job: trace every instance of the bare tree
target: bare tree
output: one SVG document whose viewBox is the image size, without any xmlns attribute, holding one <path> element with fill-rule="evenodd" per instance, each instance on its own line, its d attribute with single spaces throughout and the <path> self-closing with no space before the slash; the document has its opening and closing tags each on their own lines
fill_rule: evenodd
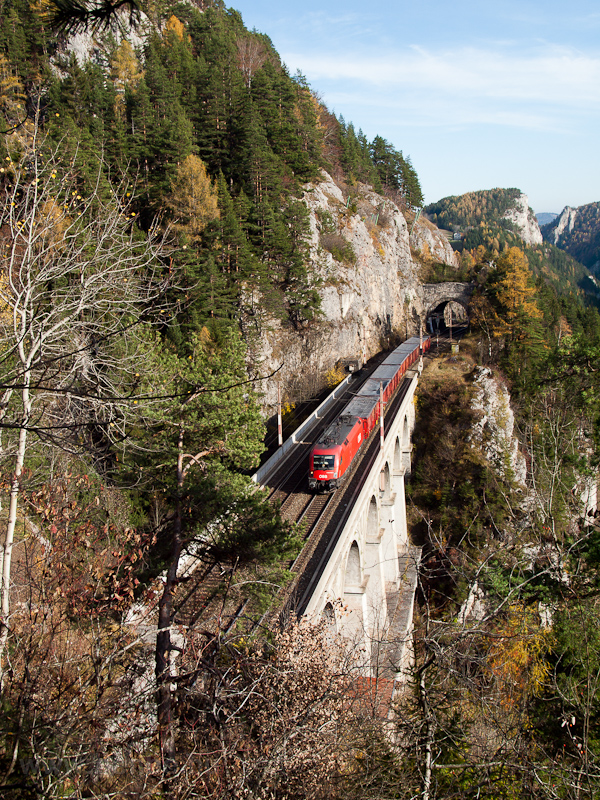
<svg viewBox="0 0 600 800">
<path fill-rule="evenodd" d="M 144 365 L 152 356 L 153 335 L 148 322 L 166 308 L 164 295 L 168 279 L 164 236 L 154 229 L 145 237 L 136 227 L 133 213 L 127 203 L 128 187 L 122 183 L 110 187 L 100 167 L 94 185 L 84 193 L 73 162 L 65 167 L 58 156 L 35 132 L 20 157 L 9 164 L 11 179 L 0 199 L 0 247 L 4 258 L 0 283 L 1 329 L 0 427 L 4 436 L 1 453 L 3 468 L 10 473 L 8 521 L 4 538 L 1 563 L 0 672 L 9 629 L 11 560 L 21 479 L 31 438 L 54 442 L 67 449 L 78 449 L 83 434 L 94 441 L 99 456 L 104 442 L 116 442 L 124 435 L 128 420 L 137 414 L 141 387 L 150 380 Z"/>
<path fill-rule="evenodd" d="M 250 88 L 254 74 L 260 69 L 267 60 L 268 56 L 265 46 L 256 35 L 247 35 L 237 39 L 236 44 L 238 55 L 238 65 L 244 77 L 247 87 Z"/>
</svg>

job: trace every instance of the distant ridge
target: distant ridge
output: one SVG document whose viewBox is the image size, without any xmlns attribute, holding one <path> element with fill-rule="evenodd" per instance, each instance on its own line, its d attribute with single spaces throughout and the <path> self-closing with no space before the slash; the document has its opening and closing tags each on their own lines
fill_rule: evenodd
<svg viewBox="0 0 600 800">
<path fill-rule="evenodd" d="M 567 252 L 597 275 L 600 270 L 600 202 L 594 202 L 575 208 L 567 207 L 550 223 L 544 226 L 543 233 L 544 239 Z"/>
<path fill-rule="evenodd" d="M 558 213 L 548 212 L 542 212 L 535 215 L 537 219 L 540 226 L 541 227 L 550 223 L 559 216 Z"/>
<path fill-rule="evenodd" d="M 555 286 L 558 291 L 580 291 L 589 277 L 588 269 L 559 247 L 549 246 L 547 242 L 555 242 L 546 234 L 544 242 L 539 223 L 539 218 L 529 206 L 527 197 L 517 188 L 495 188 L 470 192 L 463 195 L 447 197 L 425 207 L 425 214 L 431 222 L 450 232 L 452 248 L 461 254 L 462 261 L 467 264 L 474 260 L 485 258 L 492 262 L 508 248 L 517 247 L 525 252 L 530 269 L 534 275 Z M 548 232 L 556 226 L 563 215 L 547 214 L 553 221 L 546 224 L 543 230 Z"/>
<path fill-rule="evenodd" d="M 543 240 L 538 222 L 529 206 L 528 197 L 516 188 L 494 188 L 494 189 L 469 192 L 460 196 L 450 196 L 425 207 L 425 211 L 433 223 L 442 228 L 464 233 L 466 247 L 470 249 L 484 243 L 486 226 L 497 229 L 491 239 L 496 239 L 495 249 L 499 250 L 501 241 L 511 246 L 524 242 L 530 245 L 541 244 Z"/>
</svg>

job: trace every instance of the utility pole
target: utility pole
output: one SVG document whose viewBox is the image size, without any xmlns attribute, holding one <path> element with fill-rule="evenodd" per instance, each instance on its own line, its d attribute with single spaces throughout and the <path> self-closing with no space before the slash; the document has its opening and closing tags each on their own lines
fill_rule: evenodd
<svg viewBox="0 0 600 800">
<path fill-rule="evenodd" d="M 281 385 L 279 381 L 277 383 L 277 412 L 278 434 L 278 445 L 282 446 L 283 442 L 282 427 L 282 422 L 281 399 Z"/>
<path fill-rule="evenodd" d="M 383 453 L 384 445 L 384 413 L 383 390 L 383 384 L 384 383 L 380 382 L 380 449 Z"/>
</svg>

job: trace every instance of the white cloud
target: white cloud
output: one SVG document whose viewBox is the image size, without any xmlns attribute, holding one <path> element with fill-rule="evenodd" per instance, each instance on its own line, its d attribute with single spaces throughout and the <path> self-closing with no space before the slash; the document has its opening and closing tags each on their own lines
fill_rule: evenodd
<svg viewBox="0 0 600 800">
<path fill-rule="evenodd" d="M 375 116 L 381 123 L 387 120 L 402 124 L 403 128 L 453 128 L 465 129 L 470 126 L 479 125 L 518 128 L 547 134 L 552 133 L 563 135 L 572 133 L 577 124 L 570 116 L 566 116 L 559 111 L 554 113 L 528 108 L 511 108 L 504 104 L 484 104 L 473 98 L 466 97 L 458 101 L 452 97 L 434 99 L 430 96 L 422 97 L 391 93 L 386 98 L 381 91 L 364 94 L 357 92 L 332 91 L 322 93 L 325 102 L 333 112 L 342 113 L 357 124 Z M 342 109 L 353 109 L 349 115 Z"/>
<path fill-rule="evenodd" d="M 311 81 L 334 81 L 343 89 L 349 82 L 367 93 L 377 89 L 393 92 L 427 92 L 430 102 L 446 97 L 458 100 L 493 100 L 544 104 L 554 108 L 561 106 L 597 111 L 600 104 L 600 56 L 586 54 L 567 48 L 541 44 L 528 54 L 522 53 L 518 47 L 494 43 L 487 47 L 467 47 L 454 50 L 435 51 L 419 46 L 373 56 L 359 53 L 316 55 L 289 53 L 284 56 L 286 63 L 300 66 Z"/>
</svg>

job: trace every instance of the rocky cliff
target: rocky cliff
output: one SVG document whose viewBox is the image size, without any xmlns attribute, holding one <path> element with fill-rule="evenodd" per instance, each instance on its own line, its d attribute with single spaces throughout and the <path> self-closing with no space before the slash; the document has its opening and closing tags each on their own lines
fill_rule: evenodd
<svg viewBox="0 0 600 800">
<path fill-rule="evenodd" d="M 600 203 L 596 202 L 575 208 L 566 206 L 557 218 L 543 228 L 543 237 L 548 241 L 567 252 L 597 275 L 600 271 Z"/>
<path fill-rule="evenodd" d="M 554 244 L 558 245 L 562 235 L 566 232 L 572 233 L 577 215 L 577 209 L 566 206 L 558 217 L 550 224 L 547 238 Z"/>
<path fill-rule="evenodd" d="M 521 487 L 525 487 L 526 473 L 526 462 L 520 450 L 519 441 L 515 432 L 515 424 L 510 395 L 507 389 L 493 374 L 489 368 L 476 367 L 474 380 L 475 394 L 472 406 L 478 414 L 478 420 L 469 436 L 473 446 L 481 449 L 483 455 L 503 479 L 513 481 Z"/>
<path fill-rule="evenodd" d="M 537 220 L 533 211 L 529 206 L 528 197 L 522 193 L 515 199 L 513 207 L 509 209 L 504 213 L 503 218 L 513 223 L 516 227 L 518 233 L 526 244 L 532 245 L 541 244 L 543 240 L 542 234 Z"/>
<path fill-rule="evenodd" d="M 411 247 L 419 253 L 425 258 L 429 258 L 434 261 L 444 263 L 452 266 L 458 269 L 459 263 L 457 255 L 451 246 L 447 236 L 428 220 L 424 217 L 420 217 L 413 229 L 411 225 L 410 240 Z"/>
<path fill-rule="evenodd" d="M 361 184 L 346 195 L 327 173 L 323 173 L 321 182 L 306 186 L 304 198 L 310 213 L 310 257 L 314 271 L 318 276 L 323 315 L 298 330 L 275 319 L 263 319 L 260 336 L 255 337 L 253 356 L 259 360 L 263 375 L 279 368 L 276 378 L 266 381 L 264 402 L 267 411 L 275 407 L 278 379 L 282 384 L 284 397 L 293 403 L 316 394 L 326 385 L 326 375 L 342 358 L 358 358 L 362 361 L 407 336 L 417 334 L 425 313 L 418 264 L 411 255 L 411 240 L 420 251 L 426 248 L 438 260 L 445 260 L 456 267 L 455 255 L 444 236 L 431 224 L 416 224 L 411 238 L 406 218 L 394 203 Z"/>
</svg>

